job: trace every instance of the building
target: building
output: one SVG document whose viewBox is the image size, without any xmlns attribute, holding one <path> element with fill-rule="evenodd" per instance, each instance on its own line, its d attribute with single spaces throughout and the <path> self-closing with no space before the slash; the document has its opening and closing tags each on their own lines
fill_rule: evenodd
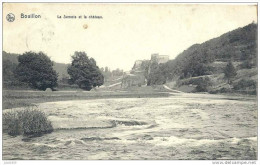
<svg viewBox="0 0 260 165">
<path fill-rule="evenodd" d="M 157 52 L 156 54 L 152 54 L 151 57 L 151 62 L 157 62 L 158 64 L 165 63 L 169 61 L 169 56 L 167 55 L 159 55 Z"/>
<path fill-rule="evenodd" d="M 129 73 L 125 73 L 125 75 L 123 76 L 121 88 L 127 88 L 133 86 L 139 86 L 146 85 L 147 81 L 145 77 L 145 72 L 149 71 L 148 72 L 149 75 L 150 69 L 150 64 L 154 62 L 158 63 L 159 64 L 165 63 L 169 61 L 169 56 L 167 55 L 159 55 L 158 53 L 156 54 L 152 54 L 151 56 L 151 60 L 139 60 L 135 61 L 135 63 L 132 69 Z M 145 64 L 148 68 L 148 70 L 143 69 L 145 68 Z"/>
<path fill-rule="evenodd" d="M 136 61 L 135 62 L 135 63 L 132 69 L 133 70 L 140 70 L 141 68 L 141 67 L 143 60 L 138 60 Z"/>
</svg>

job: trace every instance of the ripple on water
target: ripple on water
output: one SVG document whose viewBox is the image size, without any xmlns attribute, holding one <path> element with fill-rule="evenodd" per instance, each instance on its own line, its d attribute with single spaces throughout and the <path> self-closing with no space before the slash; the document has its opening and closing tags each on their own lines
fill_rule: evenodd
<svg viewBox="0 0 260 165">
<path fill-rule="evenodd" d="M 13 138 L 5 134 L 3 136 L 3 159 L 21 158 L 26 159 L 80 159 L 84 160 L 89 159 L 176 159 L 221 159 L 225 158 L 230 159 L 256 159 L 257 147 L 257 137 L 255 137 L 255 130 L 253 126 L 245 128 L 234 124 L 230 125 L 229 121 L 236 122 L 233 118 L 244 116 L 251 120 L 242 120 L 238 122 L 251 121 L 243 124 L 252 124 L 257 128 L 256 119 L 252 118 L 254 111 L 247 109 L 252 109 L 256 107 L 253 105 L 248 108 L 249 103 L 247 104 L 237 101 L 231 101 L 233 103 L 240 103 L 226 106 L 231 100 L 223 102 L 220 100 L 200 100 L 193 95 L 192 100 L 187 97 L 182 99 L 176 98 L 123 99 L 107 99 L 43 103 L 39 107 L 49 115 L 48 117 L 52 122 L 55 129 L 53 133 L 45 135 L 41 137 L 27 138 L 20 136 Z M 225 118 L 221 117 L 226 114 L 233 114 Z M 246 133 L 253 137 L 244 138 Z M 235 137 L 237 138 L 230 138 L 222 133 Z M 214 107 L 209 105 L 214 103 Z M 232 113 L 235 109 L 237 113 Z"/>
</svg>

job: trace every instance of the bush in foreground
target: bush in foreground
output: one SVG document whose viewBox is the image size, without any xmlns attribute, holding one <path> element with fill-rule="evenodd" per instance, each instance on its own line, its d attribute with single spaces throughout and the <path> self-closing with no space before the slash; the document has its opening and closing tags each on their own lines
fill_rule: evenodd
<svg viewBox="0 0 260 165">
<path fill-rule="evenodd" d="M 12 136 L 21 135 L 32 135 L 36 136 L 52 132 L 53 128 L 51 123 L 47 118 L 44 112 L 41 111 L 36 109 L 29 109 L 29 108 L 24 110 L 18 111 L 12 111 L 4 113 L 3 114 L 3 132 L 5 132 Z"/>
</svg>

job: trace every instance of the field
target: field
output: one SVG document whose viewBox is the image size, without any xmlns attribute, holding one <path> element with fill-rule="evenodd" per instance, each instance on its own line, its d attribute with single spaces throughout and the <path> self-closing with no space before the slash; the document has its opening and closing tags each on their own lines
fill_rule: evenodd
<svg viewBox="0 0 260 165">
<path fill-rule="evenodd" d="M 54 132 L 39 137 L 11 136 L 3 133 L 3 159 L 77 159 L 85 160 L 94 159 L 146 159 L 159 160 L 163 159 L 178 160 L 186 159 L 191 160 L 205 159 L 209 160 L 216 159 L 257 159 L 257 98 L 254 96 L 232 96 L 201 94 L 171 93 L 167 92 L 150 92 L 143 93 L 138 91 L 134 93 L 128 92 L 52 92 L 4 91 L 3 94 L 4 113 L 10 111 L 10 109 L 16 110 L 23 109 L 23 106 L 35 105 L 47 114 L 49 120 L 51 120 L 54 128 Z"/>
</svg>

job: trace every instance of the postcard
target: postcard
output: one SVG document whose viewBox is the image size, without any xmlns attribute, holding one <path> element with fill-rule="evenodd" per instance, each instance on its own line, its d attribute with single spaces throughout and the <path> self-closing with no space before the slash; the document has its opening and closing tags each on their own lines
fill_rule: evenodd
<svg viewBox="0 0 260 165">
<path fill-rule="evenodd" d="M 258 111 L 257 106 L 258 60 L 258 40 L 257 3 L 82 3 L 65 3 L 52 2 L 25 3 L 3 2 L 2 7 L 2 38 L 3 42 L 2 59 L 2 160 L 212 160 L 227 161 L 242 160 L 250 160 L 245 163 L 255 164 L 258 159 Z"/>
</svg>

